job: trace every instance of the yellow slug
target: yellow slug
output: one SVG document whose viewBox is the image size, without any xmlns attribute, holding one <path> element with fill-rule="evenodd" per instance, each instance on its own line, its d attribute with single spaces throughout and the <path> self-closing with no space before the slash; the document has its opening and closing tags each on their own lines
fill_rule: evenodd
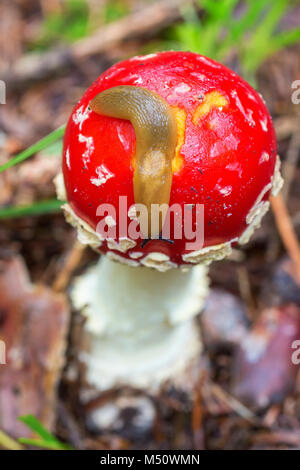
<svg viewBox="0 0 300 470">
<path fill-rule="evenodd" d="M 133 125 L 136 137 L 135 167 L 133 180 L 135 204 L 143 204 L 147 209 L 147 218 L 146 225 L 143 225 L 140 217 L 141 226 L 148 227 L 148 238 L 156 238 L 161 231 L 163 224 L 163 218 L 159 221 L 158 233 L 152 233 L 156 231 L 153 226 L 151 232 L 151 204 L 169 204 L 172 179 L 172 159 L 174 158 L 177 140 L 177 128 L 175 116 L 171 108 L 164 99 L 152 91 L 139 87 L 123 85 L 108 89 L 98 94 L 89 104 L 90 108 L 99 114 L 129 120 Z"/>
</svg>

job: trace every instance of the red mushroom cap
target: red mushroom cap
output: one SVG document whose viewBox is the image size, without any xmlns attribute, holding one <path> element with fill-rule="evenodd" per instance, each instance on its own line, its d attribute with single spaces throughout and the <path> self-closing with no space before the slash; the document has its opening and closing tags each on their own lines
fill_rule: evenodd
<svg viewBox="0 0 300 470">
<path fill-rule="evenodd" d="M 74 214 L 95 231 L 104 214 L 95 213 L 100 204 L 110 204 L 116 208 L 116 215 L 107 219 L 108 224 L 116 228 L 116 240 L 104 240 L 98 248 L 102 253 L 111 252 L 111 257 L 135 265 L 141 264 L 164 268 L 204 261 L 212 255 L 217 260 L 230 251 L 231 244 L 248 239 L 253 228 L 259 224 L 261 217 L 267 210 L 267 201 L 273 184 L 277 152 L 276 138 L 270 115 L 261 97 L 250 85 L 228 68 L 206 57 L 188 52 L 163 52 L 156 54 L 136 57 L 116 64 L 99 77 L 86 92 L 71 114 L 64 139 L 63 172 L 68 202 Z M 119 233 L 120 219 L 118 211 L 121 196 L 127 196 L 127 211 L 134 203 L 133 180 L 135 160 L 135 133 L 131 122 L 97 113 L 88 108 L 90 101 L 103 91 L 121 85 L 128 85 L 148 89 L 163 98 L 171 108 L 177 123 L 177 145 L 172 164 L 172 181 L 169 205 L 177 204 L 183 209 L 187 204 L 192 214 L 194 229 L 196 204 L 204 204 L 204 241 L 202 249 L 191 251 L 185 245 L 190 242 L 183 234 L 181 239 L 173 238 L 174 227 L 171 219 L 170 240 L 145 240 L 142 234 L 134 240 L 127 234 Z M 125 218 L 128 227 L 132 221 L 129 212 Z"/>
</svg>

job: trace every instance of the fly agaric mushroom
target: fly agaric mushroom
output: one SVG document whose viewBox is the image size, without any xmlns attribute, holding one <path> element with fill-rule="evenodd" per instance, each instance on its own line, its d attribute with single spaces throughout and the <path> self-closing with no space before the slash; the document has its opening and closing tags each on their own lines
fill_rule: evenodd
<svg viewBox="0 0 300 470">
<path fill-rule="evenodd" d="M 79 240 L 106 255 L 74 284 L 72 298 L 75 306 L 82 309 L 87 317 L 86 327 L 90 340 L 90 349 L 81 357 L 87 366 L 88 381 L 101 389 L 124 383 L 138 387 L 158 386 L 161 382 L 179 375 L 200 353 L 201 345 L 193 318 L 201 310 L 208 288 L 206 265 L 230 255 L 233 245 L 246 243 L 269 208 L 269 195 L 278 193 L 281 185 L 275 133 L 270 116 L 262 99 L 255 90 L 235 73 L 219 63 L 200 55 L 188 52 L 163 52 L 134 58 L 116 64 L 99 77 L 86 92 L 71 114 L 64 140 L 63 175 L 60 179 L 60 194 L 69 201 L 63 206 L 67 220 L 77 228 Z"/>
</svg>

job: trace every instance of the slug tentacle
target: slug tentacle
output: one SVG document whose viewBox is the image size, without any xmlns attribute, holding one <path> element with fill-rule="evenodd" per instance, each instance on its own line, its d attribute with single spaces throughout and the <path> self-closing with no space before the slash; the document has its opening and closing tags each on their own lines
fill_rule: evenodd
<svg viewBox="0 0 300 470">
<path fill-rule="evenodd" d="M 90 108 L 99 114 L 131 121 L 135 131 L 136 137 L 135 168 L 133 182 L 135 203 L 144 205 L 147 209 L 147 221 L 140 220 L 141 226 L 148 230 L 148 237 L 156 238 L 161 231 L 165 217 L 160 218 L 157 228 L 151 221 L 151 205 L 169 204 L 172 180 L 172 160 L 175 155 L 177 136 L 177 127 L 175 117 L 171 108 L 164 99 L 152 91 L 139 87 L 123 85 L 108 89 L 98 94 L 89 104 Z"/>
</svg>

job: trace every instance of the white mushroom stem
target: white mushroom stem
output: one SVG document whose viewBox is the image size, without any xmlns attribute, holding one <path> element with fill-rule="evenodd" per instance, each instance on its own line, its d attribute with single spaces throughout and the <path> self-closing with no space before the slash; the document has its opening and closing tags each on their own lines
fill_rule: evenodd
<svg viewBox="0 0 300 470">
<path fill-rule="evenodd" d="M 99 262 L 74 282 L 71 295 L 74 306 L 82 311 L 86 318 L 85 328 L 88 338 L 88 349 L 81 353 L 80 359 L 86 365 L 87 379 L 88 383 L 100 391 L 117 386 L 124 385 L 155 391 L 165 381 L 177 381 L 200 356 L 202 347 L 198 328 L 195 327 L 195 316 L 201 311 L 208 289 L 207 268 L 202 265 L 195 266 L 189 272 L 183 272 L 179 269 L 172 269 L 166 272 L 160 272 L 142 267 L 132 267 L 113 262 L 106 257 L 102 257 Z"/>
</svg>

